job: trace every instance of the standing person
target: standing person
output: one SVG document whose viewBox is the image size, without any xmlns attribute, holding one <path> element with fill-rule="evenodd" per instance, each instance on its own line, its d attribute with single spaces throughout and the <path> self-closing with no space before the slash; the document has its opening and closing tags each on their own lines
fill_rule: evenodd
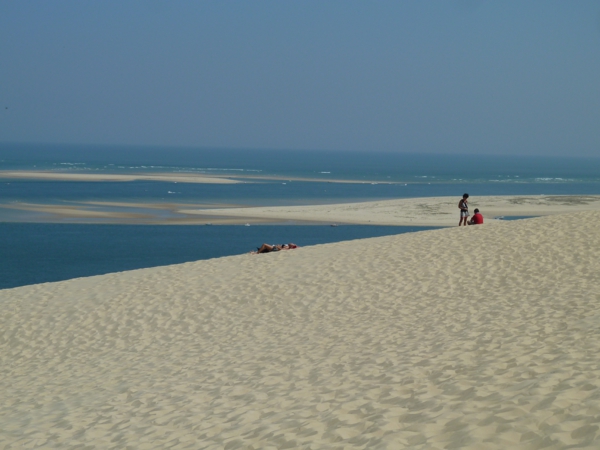
<svg viewBox="0 0 600 450">
<path fill-rule="evenodd" d="M 481 213 L 480 214 L 479 209 L 476 208 L 474 211 L 474 214 L 472 218 L 469 222 L 469 225 L 472 225 L 483 224 L 483 217 Z"/>
<path fill-rule="evenodd" d="M 459 202 L 458 205 L 459 210 L 460 208 L 460 215 L 459 226 L 464 225 L 465 227 L 468 223 L 469 212 L 468 209 L 468 200 L 469 194 L 465 193 L 462 198 Z"/>
</svg>

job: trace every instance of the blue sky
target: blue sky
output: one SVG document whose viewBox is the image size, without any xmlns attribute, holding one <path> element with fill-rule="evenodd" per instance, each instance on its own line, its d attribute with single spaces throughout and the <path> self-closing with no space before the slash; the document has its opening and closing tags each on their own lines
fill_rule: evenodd
<svg viewBox="0 0 600 450">
<path fill-rule="evenodd" d="M 0 1 L 0 142 L 30 142 L 292 149 L 321 149 L 445 153 L 561 155 L 600 155 L 600 3 L 596 1 L 493 1 L 475 0 L 358 2 L 354 1 L 78 1 L 26 2 Z"/>
</svg>

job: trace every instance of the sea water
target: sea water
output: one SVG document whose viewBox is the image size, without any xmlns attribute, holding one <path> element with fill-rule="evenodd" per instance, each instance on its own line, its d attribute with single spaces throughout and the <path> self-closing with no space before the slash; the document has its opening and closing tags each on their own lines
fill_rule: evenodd
<svg viewBox="0 0 600 450">
<path fill-rule="evenodd" d="M 74 278 L 192 261 L 248 253 L 264 243 L 276 244 L 293 242 L 301 246 L 305 246 L 419 231 L 433 227 L 410 227 L 349 225 L 336 227 L 326 226 L 231 226 L 184 226 L 69 224 L 28 223 L 0 223 L 0 290 L 30 284 L 58 281 Z M 267 255 L 249 255 L 249 257 L 261 258 Z"/>
<path fill-rule="evenodd" d="M 303 177 L 314 179 L 332 179 L 369 180 L 377 182 L 449 182 L 466 183 L 479 182 L 495 184 L 512 183 L 577 183 L 600 182 L 600 158 L 583 158 L 516 156 L 466 155 L 441 155 L 398 153 L 240 149 L 185 149 L 179 148 L 34 145 L 0 144 L 0 170 L 70 170 L 91 173 L 97 172 L 126 173 L 145 171 L 150 172 L 192 172 L 204 174 L 241 176 L 248 175 Z"/>
<path fill-rule="evenodd" d="M 0 179 L 0 203 L 66 204 L 85 201 L 162 202 L 199 204 L 280 205 L 328 203 L 431 196 L 461 196 L 465 191 L 473 195 L 585 195 L 600 194 L 600 158 L 556 158 L 339 152 L 110 147 L 0 144 L 0 170 L 43 170 L 85 173 L 178 172 L 245 177 L 278 177 L 277 181 L 264 179 L 242 184 L 203 184 L 145 181 L 121 182 L 77 182 Z M 36 220 L 35 214 L 18 215 L 5 208 L 0 210 L 0 289 L 21 285 L 244 253 L 263 243 L 295 242 L 301 246 L 417 230 L 410 227 L 341 226 L 336 228 L 324 226 L 224 226 L 204 227 L 27 223 Z M 358 180 L 364 183 L 332 183 L 327 180 Z"/>
</svg>

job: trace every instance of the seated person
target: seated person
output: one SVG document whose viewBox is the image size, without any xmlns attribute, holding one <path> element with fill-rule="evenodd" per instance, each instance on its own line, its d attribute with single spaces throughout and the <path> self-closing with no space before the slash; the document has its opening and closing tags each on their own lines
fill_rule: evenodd
<svg viewBox="0 0 600 450">
<path fill-rule="evenodd" d="M 278 251 L 283 250 L 293 249 L 297 248 L 297 245 L 292 243 L 279 245 L 277 244 L 272 244 L 274 245 L 264 243 L 261 247 L 257 248 L 257 251 L 254 253 L 265 253 Z"/>
<path fill-rule="evenodd" d="M 479 211 L 479 209 L 475 209 L 474 212 L 474 214 L 472 218 L 469 222 L 469 225 L 473 225 L 482 224 L 484 223 L 482 214 Z"/>
</svg>

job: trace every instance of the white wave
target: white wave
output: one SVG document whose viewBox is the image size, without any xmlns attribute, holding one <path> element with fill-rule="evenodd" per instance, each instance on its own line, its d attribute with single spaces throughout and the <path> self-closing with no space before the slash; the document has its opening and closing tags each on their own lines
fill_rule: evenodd
<svg viewBox="0 0 600 450">
<path fill-rule="evenodd" d="M 541 177 L 533 179 L 536 181 L 567 181 L 572 182 L 576 180 L 572 179 L 568 179 L 560 177 Z"/>
</svg>

